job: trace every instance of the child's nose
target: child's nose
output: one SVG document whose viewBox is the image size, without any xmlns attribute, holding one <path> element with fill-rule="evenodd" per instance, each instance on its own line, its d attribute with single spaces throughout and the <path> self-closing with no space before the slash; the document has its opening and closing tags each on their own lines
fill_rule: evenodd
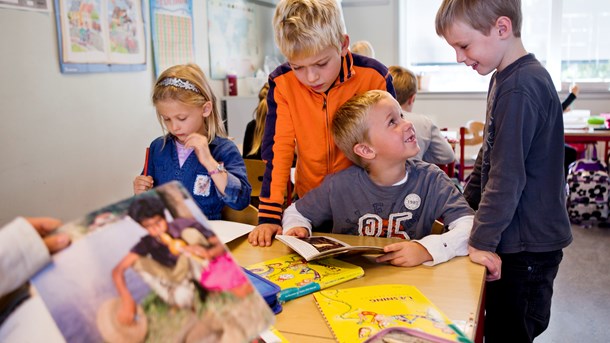
<svg viewBox="0 0 610 343">
<path fill-rule="evenodd" d="M 318 78 L 318 74 L 313 68 L 309 68 L 307 72 L 307 77 L 309 82 L 313 82 L 317 80 Z"/>
<path fill-rule="evenodd" d="M 457 50 L 456 51 L 456 59 L 458 63 L 462 63 L 465 62 L 466 59 L 464 54 L 461 51 Z"/>
</svg>

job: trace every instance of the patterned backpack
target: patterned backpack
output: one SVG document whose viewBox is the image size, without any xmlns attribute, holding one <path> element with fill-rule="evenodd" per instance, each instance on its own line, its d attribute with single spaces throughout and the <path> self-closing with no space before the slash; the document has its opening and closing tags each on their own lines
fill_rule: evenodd
<svg viewBox="0 0 610 343">
<path fill-rule="evenodd" d="M 608 196 L 610 189 L 610 179 L 608 174 L 608 170 L 605 164 L 597 159 L 596 149 L 594 147 L 592 159 L 581 159 L 570 164 L 568 173 L 566 186 L 568 194 L 567 203 L 567 208 L 570 219 L 572 223 L 586 226 L 590 226 L 596 223 L 605 223 L 609 221 L 609 207 Z"/>
</svg>

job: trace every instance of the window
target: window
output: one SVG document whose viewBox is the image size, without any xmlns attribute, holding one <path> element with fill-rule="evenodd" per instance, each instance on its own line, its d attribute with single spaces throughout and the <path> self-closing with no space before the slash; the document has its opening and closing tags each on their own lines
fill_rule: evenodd
<svg viewBox="0 0 610 343">
<path fill-rule="evenodd" d="M 610 79 L 610 45 L 605 41 L 610 34 L 610 3 L 606 0 L 522 0 L 523 21 L 522 28 L 523 42 L 527 51 L 533 53 L 547 67 L 559 90 L 561 83 L 568 84 L 577 82 L 587 88 L 597 88 L 607 90 Z M 455 51 L 441 38 L 436 35 L 434 24 L 434 18 L 442 0 L 432 0 L 426 1 L 408 0 L 400 2 L 399 27 L 401 37 L 399 51 L 399 60 L 401 65 L 405 65 L 421 76 L 422 88 L 432 91 L 487 91 L 490 75 L 481 76 L 465 65 L 456 63 Z"/>
</svg>

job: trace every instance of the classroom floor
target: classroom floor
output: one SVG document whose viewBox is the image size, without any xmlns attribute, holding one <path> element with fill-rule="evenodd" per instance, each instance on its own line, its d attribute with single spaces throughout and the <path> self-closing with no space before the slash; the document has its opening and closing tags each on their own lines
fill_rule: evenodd
<svg viewBox="0 0 610 343">
<path fill-rule="evenodd" d="M 551 320 L 549 327 L 544 333 L 535 340 L 536 343 L 563 343 L 582 342 L 590 343 L 610 341 L 610 328 L 608 324 L 610 320 L 610 229 L 597 227 L 585 228 L 573 225 L 573 243 L 564 250 L 564 257 L 555 282 Z"/>
</svg>

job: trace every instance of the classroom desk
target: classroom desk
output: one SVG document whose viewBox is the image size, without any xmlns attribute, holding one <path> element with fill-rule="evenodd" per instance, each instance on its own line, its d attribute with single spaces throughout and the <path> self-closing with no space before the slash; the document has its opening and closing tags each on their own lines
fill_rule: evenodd
<svg viewBox="0 0 610 343">
<path fill-rule="evenodd" d="M 407 268 L 375 263 L 372 256 L 353 256 L 344 258 L 347 261 L 362 266 L 366 272 L 363 277 L 340 284 L 331 288 L 342 288 L 381 284 L 401 283 L 414 285 L 452 320 L 470 323 L 465 333 L 474 339 L 483 294 L 485 279 L 485 268 L 470 261 L 468 257 L 459 257 L 434 267 L 422 266 Z M 275 327 L 291 342 L 335 342 L 332 335 L 316 305 L 312 294 L 284 303 L 282 312 L 277 315 Z M 292 250 L 276 239 L 270 248 L 252 247 L 247 241 L 247 237 L 242 237 L 226 244 L 241 266 L 246 266 L 291 253 Z M 353 245 L 370 245 L 383 246 L 393 241 L 402 241 L 395 239 L 327 234 L 325 236 L 332 236 Z"/>
<path fill-rule="evenodd" d="M 609 150 L 610 134 L 610 130 L 595 130 L 591 128 L 585 129 L 568 129 L 564 130 L 564 135 L 565 143 L 570 144 L 588 144 L 601 142 L 605 142 L 604 147 L 604 153 L 603 158 L 600 158 L 600 160 L 604 160 L 608 155 Z"/>
</svg>

